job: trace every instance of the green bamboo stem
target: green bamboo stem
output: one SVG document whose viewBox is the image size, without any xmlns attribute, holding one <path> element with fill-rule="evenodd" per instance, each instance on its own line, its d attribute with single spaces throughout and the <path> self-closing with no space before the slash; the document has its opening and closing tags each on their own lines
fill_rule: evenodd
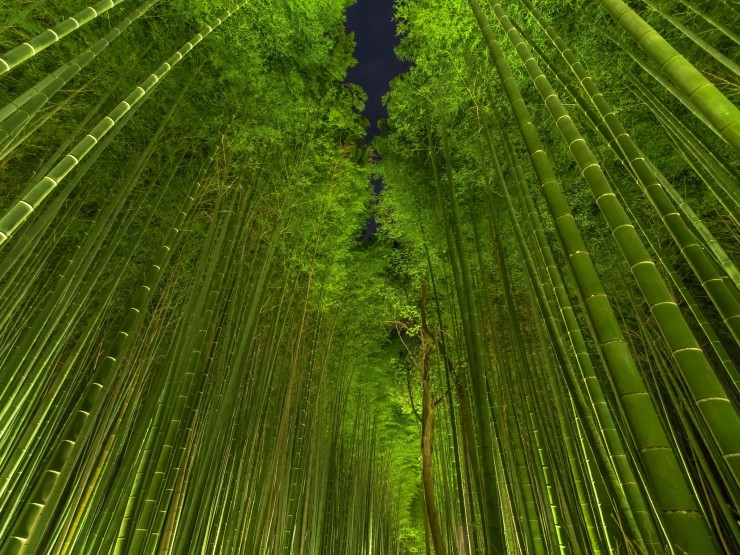
<svg viewBox="0 0 740 555">
<path fill-rule="evenodd" d="M 474 14 L 483 33 L 518 123 L 556 225 L 556 229 L 572 268 L 575 280 L 582 296 L 621 404 L 636 436 L 641 458 L 660 508 L 674 541 L 685 548 L 695 545 L 709 553 L 718 551 L 670 446 L 659 418 L 620 330 L 612 309 L 556 179 L 512 74 L 482 10 L 476 0 L 469 0 Z M 666 478 L 670 476 L 671 486 L 667 485 Z"/>
<path fill-rule="evenodd" d="M 679 0 L 683 5 L 687 7 L 696 14 L 700 16 L 708 23 L 730 39 L 738 45 L 740 45 L 740 37 L 732 31 L 725 25 L 715 19 L 706 12 L 687 0 Z"/>
<path fill-rule="evenodd" d="M 103 50 L 109 46 L 135 21 L 142 16 L 156 4 L 158 0 L 149 0 L 140 7 L 132 11 L 102 38 L 84 51 L 24 92 L 0 109 L 0 148 L 14 139 L 28 123 L 46 104 L 49 100 L 75 77 L 79 72 L 100 55 Z M 1 159 L 7 156 L 8 151 L 4 150 Z"/>
<path fill-rule="evenodd" d="M 494 3 L 494 10 L 507 35 L 515 46 L 530 75 L 588 184 L 598 205 L 605 217 L 655 318 L 692 393 L 693 399 L 701 411 L 736 481 L 740 481 L 740 419 L 704 353 L 701 349 L 671 294 L 613 191 L 601 168 L 554 91 L 521 38 L 509 22 L 500 4 Z M 716 302 L 728 326 L 736 336 L 740 338 L 740 312 L 733 307 L 739 303 L 729 290 Z M 715 276 L 716 283 L 724 283 L 720 277 Z M 729 431 L 737 428 L 737 433 Z"/>
<path fill-rule="evenodd" d="M 740 65 L 724 55 L 694 32 L 681 23 L 680 21 L 666 12 L 661 10 L 653 3 L 648 0 L 641 0 L 652 9 L 658 13 L 700 48 L 717 61 L 737 76 L 740 76 Z"/>
<path fill-rule="evenodd" d="M 92 6 L 86 8 L 52 28 L 47 30 L 31 39 L 27 42 L 7 52 L 0 57 L 0 77 L 4 74 L 33 57 L 43 50 L 59 41 L 64 37 L 83 26 L 123 1 L 124 0 L 102 0 Z"/>
<path fill-rule="evenodd" d="M 604 455 L 598 450 L 610 481 L 613 493 L 621 510 L 629 534 L 634 538 L 643 537 L 650 550 L 657 544 L 657 534 L 626 451 L 612 415 L 607 398 L 603 391 L 559 268 L 544 233 L 542 224 L 507 132 L 501 124 L 501 117 L 496 118 L 508 157 L 515 173 L 516 191 L 537 247 L 532 250 L 542 270 L 540 279 L 546 294 L 548 290 L 553 291 L 555 296 L 552 312 L 561 314 L 590 402 L 594 417 L 599 425 L 599 433 L 591 432 L 592 436 L 603 438 L 608 456 Z M 572 387 L 572 391 L 578 392 L 580 388 Z M 591 426 L 589 418 L 585 423 Z"/>
<path fill-rule="evenodd" d="M 716 199 L 724 208 L 736 224 L 740 226 L 740 220 L 736 213 L 740 207 L 740 188 L 730 169 L 725 166 L 699 139 L 696 135 L 668 110 L 660 102 L 644 85 L 631 76 L 630 81 L 635 85 L 636 93 L 651 110 L 664 128 L 682 155 L 706 184 Z M 693 163 L 692 159 L 696 160 L 699 164 Z M 723 194 L 718 191 L 717 186 L 721 190 Z"/>
<path fill-rule="evenodd" d="M 533 288 L 538 283 L 534 273 L 534 265 L 526 250 L 524 238 L 513 211 L 513 207 L 507 191 L 504 185 L 504 178 L 486 121 L 481 120 L 491 159 L 493 163 L 494 173 L 498 187 L 502 191 L 508 213 L 522 256 L 525 261 L 528 274 L 532 280 Z M 494 233 L 495 238 L 498 245 L 497 254 L 498 252 L 499 267 L 502 268 L 504 297 L 507 308 L 506 312 L 510 328 L 514 336 L 514 342 L 521 358 L 524 352 L 520 335 L 513 317 L 515 311 L 509 290 L 505 269 L 505 263 L 498 233 Z M 565 435 L 566 445 L 566 450 L 569 460 L 577 460 L 572 443 L 572 436 L 566 433 L 566 428 L 561 420 L 561 431 Z M 582 478 L 577 468 L 573 470 L 576 475 L 576 486 L 581 504 L 585 507 L 585 496 L 581 484 Z M 595 529 L 590 519 L 590 511 L 581 511 L 587 519 L 586 526 L 591 530 Z M 554 516 L 556 522 L 563 519 L 555 512 Z M 561 544 L 561 550 L 567 550 L 566 546 Z M 598 551 L 598 545 L 591 546 Z M 496 227 L 494 219 L 494 232 Z M 593 532 L 589 537 L 594 537 Z M 561 410 L 562 405 L 558 405 Z M 556 401 L 560 400 L 559 396 Z"/>
<path fill-rule="evenodd" d="M 672 186 L 670 192 L 663 187 L 663 181 L 659 179 L 649 159 L 642 153 L 626 130 L 582 63 L 529 0 L 522 0 L 556 47 L 598 111 L 608 130 L 607 142 L 612 146 L 615 142 L 618 147 L 615 151 L 624 159 L 668 229 L 681 252 L 690 264 L 700 282 L 726 319 L 732 319 L 731 314 L 740 314 L 740 305 L 734 300 L 713 260 L 708 257 L 701 244 L 676 210 L 670 197 L 681 198 Z M 730 275 L 740 278 L 737 270 L 724 252 L 704 226 L 700 224 L 708 245 L 714 247 L 713 251 L 721 261 L 723 269 Z M 680 206 L 685 213 L 688 209 L 694 216 L 695 223 L 698 219 L 686 202 L 681 199 Z M 725 298 L 730 305 L 724 304 Z"/>
<path fill-rule="evenodd" d="M 718 358 L 731 382 L 735 387 L 736 392 L 740 392 L 740 373 L 733 363 L 729 355 L 698 303 L 672 265 L 667 259 L 661 248 L 652 241 L 641 225 L 639 219 L 635 217 L 633 212 L 627 207 L 628 211 L 636 223 L 637 228 L 648 243 L 655 256 L 660 262 L 674 286 L 678 291 L 697 322 Z"/>
<path fill-rule="evenodd" d="M 56 188 L 75 166 L 79 164 L 105 135 L 114 128 L 131 108 L 144 98 L 150 90 L 156 87 L 185 56 L 206 37 L 232 15 L 249 2 L 240 3 L 234 10 L 227 10 L 220 18 L 216 18 L 211 25 L 205 27 L 143 81 L 97 125 L 43 178 L 31 186 L 27 193 L 10 208 L 0 219 L 0 247 L 7 242 L 13 232 L 17 230 L 32 213 L 37 210 L 45 198 Z"/>
<path fill-rule="evenodd" d="M 429 150 L 439 197 L 440 210 L 445 214 L 447 203 L 451 206 L 452 221 L 450 226 L 445 225 L 445 232 L 451 252 L 456 252 L 452 266 L 456 284 L 466 344 L 471 367 L 471 378 L 473 382 L 474 408 L 480 436 L 480 457 L 481 461 L 485 528 L 486 532 L 487 550 L 493 553 L 504 553 L 503 525 L 498 504 L 498 494 L 492 458 L 494 440 L 489 427 L 490 418 L 486 392 L 485 364 L 483 360 L 480 327 L 474 303 L 472 279 L 462 240 L 460 213 L 454 193 L 450 162 L 448 152 L 446 131 L 443 124 L 443 150 L 445 151 L 446 183 L 440 177 L 431 142 L 431 135 L 429 135 Z"/>
<path fill-rule="evenodd" d="M 622 29 L 630 35 L 667 76 L 682 96 L 692 103 L 701 114 L 705 116 L 714 130 L 740 154 L 740 111 L 709 81 L 633 10 L 622 0 L 600 0 L 601 5 Z"/>
<path fill-rule="evenodd" d="M 201 179 L 195 181 L 178 217 L 149 269 L 144 283 L 139 290 L 116 337 L 106 357 L 102 359 L 92 379 L 78 403 L 73 416 L 71 416 L 43 472 L 39 476 L 27 498 L 27 502 L 17 516 L 4 544 L 0 548 L 0 553 L 9 555 L 22 551 L 27 541 L 36 530 L 36 526 L 42 516 L 48 500 L 58 488 L 58 479 L 70 462 L 76 455 L 75 445 L 85 436 L 93 421 L 87 419 L 99 404 L 100 394 L 105 395 L 105 386 L 109 385 L 116 369 L 127 349 L 134 334 L 140 325 L 152 294 L 180 234 L 180 230 L 185 218 L 192 207 L 201 185 Z"/>
</svg>

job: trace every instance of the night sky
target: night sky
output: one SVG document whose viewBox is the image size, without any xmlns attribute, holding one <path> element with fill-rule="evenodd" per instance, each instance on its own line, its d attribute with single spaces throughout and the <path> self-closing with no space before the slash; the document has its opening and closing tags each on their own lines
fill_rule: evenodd
<svg viewBox="0 0 740 555">
<path fill-rule="evenodd" d="M 370 122 L 366 138 L 369 144 L 378 133 L 378 120 L 387 117 L 387 112 L 382 103 L 382 96 L 390 90 L 390 81 L 397 75 L 406 71 L 410 65 L 395 58 L 394 48 L 400 40 L 395 35 L 394 11 L 393 0 L 357 0 L 355 4 L 348 9 L 346 26 L 348 31 L 354 33 L 356 45 L 354 54 L 358 64 L 348 72 L 347 81 L 361 86 L 368 96 L 364 114 Z M 366 244 L 373 236 L 379 225 L 372 216 L 367 223 L 361 239 Z M 382 181 L 373 179 L 373 189 L 378 194 L 382 188 Z"/>
<path fill-rule="evenodd" d="M 395 35 L 394 13 L 393 0 L 357 0 L 357 3 L 349 8 L 347 14 L 347 30 L 355 35 L 356 46 L 354 54 L 359 63 L 348 71 L 347 81 L 361 86 L 369 96 L 364 114 L 370 122 L 368 130 L 368 143 L 377 133 L 377 120 L 388 116 L 382 104 L 382 96 L 388 92 L 390 79 L 407 70 L 409 64 L 403 63 L 396 58 L 393 49 L 398 43 L 398 39 Z"/>
</svg>

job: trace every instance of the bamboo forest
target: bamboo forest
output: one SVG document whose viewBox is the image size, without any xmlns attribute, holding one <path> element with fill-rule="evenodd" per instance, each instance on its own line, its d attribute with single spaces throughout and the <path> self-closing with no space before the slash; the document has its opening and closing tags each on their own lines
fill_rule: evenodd
<svg viewBox="0 0 740 555">
<path fill-rule="evenodd" d="M 381 119 L 369 118 L 368 89 L 350 79 L 362 45 L 348 18 L 358 0 L 0 0 L 0 555 L 282 554 L 289 555 L 740 554 L 740 57 L 740 3 L 736 0 L 387 0 L 394 59 L 405 68 L 386 83 Z"/>
</svg>

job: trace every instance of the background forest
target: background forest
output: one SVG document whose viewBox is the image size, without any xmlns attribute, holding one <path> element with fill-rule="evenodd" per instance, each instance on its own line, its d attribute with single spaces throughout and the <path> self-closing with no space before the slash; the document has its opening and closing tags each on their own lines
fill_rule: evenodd
<svg viewBox="0 0 740 555">
<path fill-rule="evenodd" d="M 397 0 L 398 56 L 413 66 L 392 82 L 380 136 L 365 144 L 364 91 L 345 80 L 355 43 L 344 27 L 349 0 L 104 0 L 4 0 L 0 10 L 0 554 L 277 553 L 303 554 L 740 553 L 740 373 L 739 188 L 740 6 L 732 0 Z M 360 241 L 371 214 L 381 226 L 372 238 Z M 375 198 L 369 182 L 382 177 L 385 189 Z"/>
</svg>

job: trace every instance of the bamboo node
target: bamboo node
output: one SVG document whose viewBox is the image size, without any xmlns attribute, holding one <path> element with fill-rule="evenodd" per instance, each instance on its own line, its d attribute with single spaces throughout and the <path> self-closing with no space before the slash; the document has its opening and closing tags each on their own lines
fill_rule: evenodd
<svg viewBox="0 0 740 555">
<path fill-rule="evenodd" d="M 599 165 L 599 164 L 595 162 L 593 163 L 592 163 L 583 168 L 582 172 L 581 170 L 582 176 L 585 172 L 585 171 L 594 166 L 598 167 Z M 564 117 L 566 116 L 562 116 L 560 117 Z"/>
<path fill-rule="evenodd" d="M 729 399 L 721 397 L 704 397 L 706 398 L 698 399 L 695 401 L 697 404 L 709 401 L 717 402 L 715 401 L 730 403 Z"/>
<path fill-rule="evenodd" d="M 622 224 L 616 227 L 612 230 L 612 234 L 614 234 L 619 230 L 622 228 L 627 227 L 634 228 L 634 226 L 630 223 L 624 223 L 626 224 Z"/>
<path fill-rule="evenodd" d="M 672 352 L 672 355 L 676 356 L 675 355 L 682 352 L 689 351 L 702 352 L 702 349 L 698 347 L 687 347 L 685 348 L 678 349 Z M 677 306 L 675 302 L 671 303 Z M 668 304 L 666 303 L 659 303 L 662 304 Z"/>
</svg>

